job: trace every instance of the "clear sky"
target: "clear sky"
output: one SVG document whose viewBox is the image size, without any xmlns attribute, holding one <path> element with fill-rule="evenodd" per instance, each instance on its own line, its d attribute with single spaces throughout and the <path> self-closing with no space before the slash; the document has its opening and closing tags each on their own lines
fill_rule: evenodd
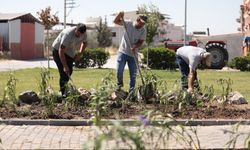
<svg viewBox="0 0 250 150">
<path fill-rule="evenodd" d="M 205 31 L 209 27 L 211 35 L 233 33 L 238 32 L 237 29 L 241 25 L 235 21 L 240 17 L 240 6 L 243 2 L 243 0 L 187 0 L 187 33 L 195 31 Z M 109 23 L 113 18 L 111 14 L 121 11 L 133 11 L 143 4 L 149 5 L 152 4 L 158 7 L 160 12 L 164 14 L 167 14 L 171 17 L 170 22 L 175 24 L 179 26 L 184 24 L 185 5 L 185 0 L 75 0 L 77 8 L 74 8 L 68 16 L 67 22 L 71 22 L 72 19 L 74 23 L 83 22 L 85 21 L 86 17 L 97 17 L 101 16 L 103 19 L 106 15 Z M 35 13 L 49 6 L 52 8 L 52 14 L 57 13 L 61 22 L 63 22 L 63 6 L 64 0 L 1 0 L 0 9 L 0 13 L 32 13 L 35 17 L 39 17 Z"/>
</svg>

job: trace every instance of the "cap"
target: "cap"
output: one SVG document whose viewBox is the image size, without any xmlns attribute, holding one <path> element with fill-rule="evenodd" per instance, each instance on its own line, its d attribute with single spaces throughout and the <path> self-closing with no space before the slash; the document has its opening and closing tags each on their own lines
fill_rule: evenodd
<svg viewBox="0 0 250 150">
<path fill-rule="evenodd" d="M 208 67 L 212 66 L 211 65 L 212 59 L 211 53 L 207 52 L 206 51 L 203 55 L 203 59 L 205 59 L 205 62 Z"/>
<path fill-rule="evenodd" d="M 147 23 L 147 18 L 148 20 L 147 16 L 141 15 L 140 14 L 139 18 L 142 22 Z"/>
</svg>

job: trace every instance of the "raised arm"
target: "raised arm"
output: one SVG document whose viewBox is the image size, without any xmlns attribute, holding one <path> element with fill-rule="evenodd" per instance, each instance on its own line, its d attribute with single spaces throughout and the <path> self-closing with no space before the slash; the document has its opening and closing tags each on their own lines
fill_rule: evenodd
<svg viewBox="0 0 250 150">
<path fill-rule="evenodd" d="M 113 22 L 118 25 L 123 25 L 122 17 L 123 19 L 124 17 L 124 12 L 122 11 L 118 13 L 118 14 L 115 18 Z"/>
</svg>

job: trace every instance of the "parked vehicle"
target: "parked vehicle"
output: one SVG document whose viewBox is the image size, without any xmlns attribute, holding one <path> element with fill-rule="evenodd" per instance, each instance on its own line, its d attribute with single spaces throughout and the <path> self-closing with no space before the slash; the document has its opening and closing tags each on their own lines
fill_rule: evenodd
<svg viewBox="0 0 250 150">
<path fill-rule="evenodd" d="M 188 45 L 200 47 L 204 48 L 209 52 L 212 54 L 212 58 L 211 69 L 219 69 L 223 68 L 228 60 L 228 54 L 226 46 L 226 43 L 223 41 L 219 41 L 215 40 L 211 41 L 207 41 L 206 43 L 202 43 L 201 41 L 195 40 L 189 40 L 191 41 L 186 41 L 186 45 Z M 177 41 L 167 40 L 169 41 L 165 41 L 165 47 L 169 49 L 171 49 L 175 51 L 180 47 L 184 45 L 184 41 Z"/>
</svg>

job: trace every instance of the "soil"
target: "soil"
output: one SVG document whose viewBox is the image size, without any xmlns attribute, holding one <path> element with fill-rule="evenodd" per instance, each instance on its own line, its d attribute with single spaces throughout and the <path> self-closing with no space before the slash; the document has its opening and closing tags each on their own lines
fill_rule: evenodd
<svg viewBox="0 0 250 150">
<path fill-rule="evenodd" d="M 170 115 L 177 119 L 221 119 L 250 119 L 250 104 L 237 105 L 233 104 L 229 104 L 224 107 L 220 104 L 216 103 L 210 105 L 206 104 L 202 107 L 198 107 L 190 106 L 186 108 L 181 110 L 163 105 L 157 104 L 141 104 L 132 102 L 124 107 L 111 107 L 103 114 L 103 118 L 108 119 L 137 119 L 139 115 L 140 115 L 147 110 L 156 110 L 162 114 L 162 117 L 166 117 Z M 94 113 L 93 109 L 89 106 L 84 106 L 80 107 L 76 110 L 72 109 L 66 109 L 64 103 L 57 103 L 54 109 L 54 115 L 47 115 L 46 110 L 45 112 L 45 107 L 40 104 L 31 104 L 33 105 L 25 104 L 21 104 L 17 107 L 15 111 L 12 109 L 5 107 L 0 107 L 0 113 L 1 119 L 11 119 L 15 118 L 30 119 L 90 119 Z"/>
</svg>

